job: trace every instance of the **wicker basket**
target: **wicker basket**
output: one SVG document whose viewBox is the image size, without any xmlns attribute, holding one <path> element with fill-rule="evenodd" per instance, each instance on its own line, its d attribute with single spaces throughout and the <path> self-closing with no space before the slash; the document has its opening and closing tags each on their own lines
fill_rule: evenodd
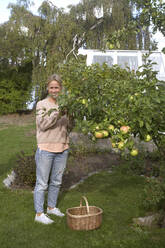
<svg viewBox="0 0 165 248">
<path fill-rule="evenodd" d="M 74 230 L 91 230 L 99 228 L 101 224 L 102 220 L 102 213 L 103 213 L 102 209 L 94 206 L 89 206 L 88 203 L 87 199 L 84 195 L 80 201 L 80 207 L 75 207 L 67 209 L 66 213 L 67 215 L 67 223 L 70 228 Z M 84 199 L 86 204 L 86 206 L 82 206 L 82 199 Z"/>
</svg>

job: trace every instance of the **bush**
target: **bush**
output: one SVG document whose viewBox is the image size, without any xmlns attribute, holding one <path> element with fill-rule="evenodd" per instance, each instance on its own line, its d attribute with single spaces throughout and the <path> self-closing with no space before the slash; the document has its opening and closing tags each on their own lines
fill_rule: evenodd
<svg viewBox="0 0 165 248">
<path fill-rule="evenodd" d="M 161 180 L 158 178 L 146 178 L 146 186 L 144 187 L 143 194 L 143 200 L 142 205 L 148 210 L 157 210 L 164 209 L 165 203 L 165 182 Z"/>
<path fill-rule="evenodd" d="M 35 155 L 27 155 L 23 152 L 25 151 L 21 151 L 19 155 L 18 156 L 17 164 L 15 168 L 14 167 L 14 171 L 16 174 L 15 185 L 19 186 L 23 186 L 34 187 L 36 179 L 36 174 Z"/>
<path fill-rule="evenodd" d="M 32 65 L 30 61 L 29 63 L 25 63 L 25 65 L 23 66 L 17 66 L 17 68 L 12 69 L 10 65 L 3 66 L 0 63 L 0 72 L 1 70 L 0 79 L 0 115 L 11 113 L 14 113 L 21 110 L 26 110 L 27 108 L 27 103 L 31 101 L 32 84 L 31 75 L 32 69 Z"/>
</svg>

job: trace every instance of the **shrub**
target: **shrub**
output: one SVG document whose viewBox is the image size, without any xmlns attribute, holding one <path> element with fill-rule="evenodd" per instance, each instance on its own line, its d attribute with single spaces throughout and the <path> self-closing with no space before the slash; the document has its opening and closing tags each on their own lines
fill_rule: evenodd
<svg viewBox="0 0 165 248">
<path fill-rule="evenodd" d="M 19 155 L 18 156 L 17 164 L 14 169 L 14 171 L 16 174 L 15 184 L 19 186 L 25 186 L 34 187 L 36 178 L 36 174 L 35 169 L 36 168 L 35 161 L 35 155 L 27 155 L 23 152 L 25 151 L 21 151 Z"/>
<path fill-rule="evenodd" d="M 143 191 L 143 200 L 142 205 L 148 210 L 157 210 L 164 209 L 165 203 L 165 183 L 161 180 L 158 178 L 146 178 L 146 184 Z"/>
<path fill-rule="evenodd" d="M 11 113 L 14 113 L 21 110 L 26 110 L 27 108 L 28 102 L 32 100 L 31 98 L 32 86 L 31 74 L 32 70 L 32 63 L 28 62 L 21 66 L 21 65 L 17 66 L 17 68 L 12 68 L 8 65 L 2 66 L 4 65 L 0 64 L 0 72 L 1 70 L 0 79 L 0 115 Z"/>
</svg>

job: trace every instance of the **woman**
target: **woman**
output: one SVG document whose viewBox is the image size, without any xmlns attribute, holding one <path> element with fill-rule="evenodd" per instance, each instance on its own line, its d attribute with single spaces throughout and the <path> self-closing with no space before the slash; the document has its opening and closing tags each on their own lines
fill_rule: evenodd
<svg viewBox="0 0 165 248">
<path fill-rule="evenodd" d="M 61 78 L 56 74 L 54 74 L 48 79 L 47 86 L 48 95 L 45 99 L 38 102 L 36 108 L 37 113 L 36 117 L 37 137 L 37 143 L 38 147 L 37 149 L 35 158 L 36 162 L 36 183 L 34 191 L 34 203 L 36 214 L 35 221 L 45 224 L 50 224 L 54 222 L 52 221 L 48 215 L 44 214 L 44 199 L 45 191 L 48 190 L 47 213 L 63 217 L 64 215 L 56 206 L 58 196 L 62 180 L 63 173 L 65 169 L 68 155 L 69 141 L 67 129 L 68 123 L 68 119 L 65 113 L 63 116 L 58 110 L 58 104 L 57 100 L 60 93 L 62 89 L 62 85 Z"/>
</svg>

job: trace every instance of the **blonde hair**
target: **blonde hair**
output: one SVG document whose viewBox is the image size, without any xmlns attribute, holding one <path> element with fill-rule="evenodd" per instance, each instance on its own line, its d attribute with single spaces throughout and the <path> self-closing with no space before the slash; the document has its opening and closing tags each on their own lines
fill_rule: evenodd
<svg viewBox="0 0 165 248">
<path fill-rule="evenodd" d="M 62 89 L 62 80 L 60 76 L 61 75 L 55 74 L 54 74 L 50 76 L 47 81 L 47 88 L 49 84 L 49 83 L 53 81 L 57 81 Z"/>
</svg>

